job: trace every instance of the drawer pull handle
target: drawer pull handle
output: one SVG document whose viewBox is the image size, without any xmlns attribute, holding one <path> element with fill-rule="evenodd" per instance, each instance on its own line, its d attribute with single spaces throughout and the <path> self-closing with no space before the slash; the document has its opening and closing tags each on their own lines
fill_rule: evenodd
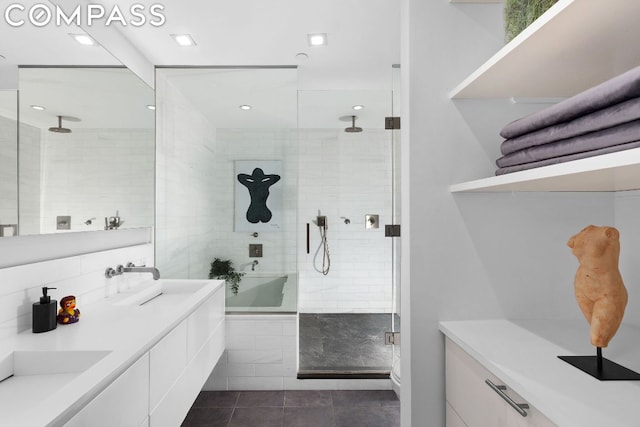
<svg viewBox="0 0 640 427">
<path fill-rule="evenodd" d="M 501 397 L 513 408 L 523 417 L 527 416 L 525 409 L 529 409 L 529 404 L 520 404 L 515 402 L 512 398 L 507 395 L 504 391 L 507 387 L 503 385 L 496 385 L 490 380 L 486 378 L 485 383 Z"/>
</svg>

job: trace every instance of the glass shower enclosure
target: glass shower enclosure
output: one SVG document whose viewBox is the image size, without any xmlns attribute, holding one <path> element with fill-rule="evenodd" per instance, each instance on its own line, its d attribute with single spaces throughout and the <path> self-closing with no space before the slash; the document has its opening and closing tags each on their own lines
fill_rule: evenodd
<svg viewBox="0 0 640 427">
<path fill-rule="evenodd" d="M 398 130 L 385 129 L 386 118 L 399 114 L 393 109 L 397 95 L 391 87 L 380 90 L 345 90 L 323 91 L 299 90 L 296 67 L 198 67 L 156 69 L 157 176 L 156 181 L 156 263 L 165 278 L 205 279 L 211 276 L 216 258 L 223 263 L 229 261 L 240 279 L 236 286 L 227 279 L 227 313 L 297 315 L 299 323 L 298 348 L 298 378 L 346 377 L 351 378 L 388 378 L 396 355 L 388 334 L 398 331 L 399 275 L 397 267 L 399 238 L 385 236 L 386 226 L 398 224 L 399 149 Z"/>
<path fill-rule="evenodd" d="M 298 97 L 299 119 L 298 135 L 299 179 L 299 234 L 304 242 L 298 249 L 299 299 L 299 363 L 298 378 L 388 378 L 394 359 L 393 333 L 397 327 L 396 304 L 399 300 L 396 285 L 398 281 L 396 238 L 385 236 L 386 226 L 397 224 L 397 207 L 398 148 L 396 131 L 385 128 L 386 118 L 393 116 L 393 90 L 346 90 L 342 91 L 300 91 Z"/>
</svg>

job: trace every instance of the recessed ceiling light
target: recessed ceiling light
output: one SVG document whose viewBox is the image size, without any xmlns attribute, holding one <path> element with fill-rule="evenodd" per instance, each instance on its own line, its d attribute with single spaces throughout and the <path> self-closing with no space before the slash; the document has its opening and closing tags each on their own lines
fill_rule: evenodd
<svg viewBox="0 0 640 427">
<path fill-rule="evenodd" d="M 243 110 L 247 111 L 252 109 L 252 106 L 245 104 L 244 105 L 240 105 L 239 107 L 242 111 Z"/>
<path fill-rule="evenodd" d="M 147 105 L 146 108 L 150 110 L 156 110 L 156 106 L 154 105 Z"/>
<path fill-rule="evenodd" d="M 362 105 L 355 105 L 351 108 L 354 110 L 358 111 L 363 109 L 365 107 Z"/>
<path fill-rule="evenodd" d="M 92 46 L 97 44 L 89 35 L 83 34 L 69 34 L 75 41 L 82 45 L 87 46 Z"/>
<path fill-rule="evenodd" d="M 35 110 L 40 111 L 42 111 L 46 109 L 45 107 L 38 105 L 31 105 L 30 107 Z"/>
<path fill-rule="evenodd" d="M 296 54 L 296 58 L 299 60 L 305 60 L 309 57 L 307 53 L 301 52 Z"/>
<path fill-rule="evenodd" d="M 171 36 L 180 46 L 185 47 L 196 46 L 196 43 L 192 36 L 188 34 L 171 34 Z"/>
<path fill-rule="evenodd" d="M 308 44 L 311 46 L 322 46 L 327 45 L 327 34 L 325 33 L 317 33 L 313 34 L 308 34 Z"/>
</svg>

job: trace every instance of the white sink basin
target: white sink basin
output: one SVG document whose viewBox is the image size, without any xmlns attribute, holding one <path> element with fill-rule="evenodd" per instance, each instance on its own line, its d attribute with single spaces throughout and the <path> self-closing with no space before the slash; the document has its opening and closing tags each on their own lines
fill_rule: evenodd
<svg viewBox="0 0 640 427">
<path fill-rule="evenodd" d="M 33 406 L 33 402 L 41 401 L 71 381 L 110 353 L 109 351 L 15 351 L 0 359 L 0 413 L 6 413 L 23 409 Z"/>
<path fill-rule="evenodd" d="M 204 287 L 210 281 L 204 280 L 159 279 L 154 281 L 150 284 L 143 285 L 138 289 L 134 288 L 126 292 L 126 296 L 118 301 L 113 305 L 139 306 L 157 304 L 171 304 L 183 299 L 186 297 L 195 293 Z"/>
</svg>

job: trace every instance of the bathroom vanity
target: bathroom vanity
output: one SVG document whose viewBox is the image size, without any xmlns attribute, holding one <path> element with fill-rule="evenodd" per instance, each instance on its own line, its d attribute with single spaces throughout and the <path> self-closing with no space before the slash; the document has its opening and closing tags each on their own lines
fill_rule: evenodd
<svg viewBox="0 0 640 427">
<path fill-rule="evenodd" d="M 43 334 L 34 334 L 30 331 L 17 334 L 0 352 L 0 373 L 5 380 L 0 383 L 0 425 L 67 426 L 175 426 L 181 423 L 224 350 L 225 345 L 224 306 L 224 282 L 217 280 L 149 280 L 116 296 L 82 307 L 81 321 L 72 325 L 59 325 L 57 329 Z"/>
<path fill-rule="evenodd" d="M 593 355 L 596 351 L 589 345 L 589 329 L 586 321 L 524 321 L 489 320 L 485 321 L 449 321 L 440 323 L 440 330 L 445 334 L 446 348 L 446 407 L 447 427 L 504 426 L 526 426 L 545 427 L 549 426 L 576 427 L 605 426 L 629 427 L 638 425 L 637 402 L 640 402 L 640 381 L 600 381 L 559 359 L 559 355 Z M 609 347 L 604 350 L 604 357 L 635 371 L 640 372 L 640 330 L 632 326 L 623 325 Z"/>
</svg>

